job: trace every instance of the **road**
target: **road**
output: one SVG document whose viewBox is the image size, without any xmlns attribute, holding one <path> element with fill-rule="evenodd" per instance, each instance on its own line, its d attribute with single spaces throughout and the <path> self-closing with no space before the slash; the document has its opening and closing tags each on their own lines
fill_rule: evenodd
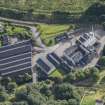
<svg viewBox="0 0 105 105">
<path fill-rule="evenodd" d="M 37 24 L 37 22 L 25 21 L 13 19 L 8 18 L 0 17 L 0 21 L 7 21 L 13 23 L 22 24 L 29 25 L 33 25 Z"/>
<path fill-rule="evenodd" d="M 32 37 L 36 42 L 37 45 L 43 48 L 47 47 L 43 44 L 43 43 L 40 37 L 40 32 L 38 32 L 36 28 L 31 26 L 30 28 L 32 33 Z"/>
</svg>

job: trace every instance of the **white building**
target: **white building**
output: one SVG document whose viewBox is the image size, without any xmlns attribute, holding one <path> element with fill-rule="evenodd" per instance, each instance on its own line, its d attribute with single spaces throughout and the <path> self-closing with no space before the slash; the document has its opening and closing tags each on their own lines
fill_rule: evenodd
<svg viewBox="0 0 105 105">
<path fill-rule="evenodd" d="M 80 37 L 79 42 L 86 47 L 88 47 L 93 46 L 96 42 L 97 39 L 96 38 L 93 32 L 88 32 L 90 33 L 86 33 Z"/>
</svg>

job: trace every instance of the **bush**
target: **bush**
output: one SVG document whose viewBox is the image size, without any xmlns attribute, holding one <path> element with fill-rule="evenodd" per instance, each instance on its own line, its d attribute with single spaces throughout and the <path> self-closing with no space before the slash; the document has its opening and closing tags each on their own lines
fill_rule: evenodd
<svg viewBox="0 0 105 105">
<path fill-rule="evenodd" d="M 5 92 L 1 92 L 3 93 L 0 93 L 0 102 L 2 102 L 7 101 L 8 97 L 8 96 Z"/>
<path fill-rule="evenodd" d="M 76 77 L 75 73 L 69 73 L 66 77 L 65 75 L 64 81 L 72 83 L 73 82 L 78 78 Z"/>
<path fill-rule="evenodd" d="M 27 98 L 28 92 L 27 94 L 27 89 L 25 88 L 21 88 L 21 89 L 16 91 L 15 95 L 16 99 L 20 101 L 21 100 L 26 100 Z"/>
<path fill-rule="evenodd" d="M 64 77 L 64 81 L 67 82 L 68 82 L 72 83 L 76 81 L 80 81 L 86 79 L 90 77 L 91 78 L 95 81 L 97 81 L 99 78 L 99 70 L 97 68 L 93 67 L 94 68 L 89 68 L 85 70 L 76 70 L 73 72 L 71 72 Z"/>
<path fill-rule="evenodd" d="M 83 70 L 80 70 L 76 72 L 76 75 L 77 79 L 82 80 L 86 77 Z"/>
<path fill-rule="evenodd" d="M 78 105 L 80 104 L 76 101 L 78 100 L 73 99 L 69 99 L 71 100 L 68 100 L 68 105 Z"/>
<path fill-rule="evenodd" d="M 7 88 L 8 83 L 11 82 L 11 78 L 7 77 L 2 77 L 0 81 L 2 86 L 5 86 L 3 87 Z"/>
<path fill-rule="evenodd" d="M 98 65 L 99 63 L 100 68 L 103 69 L 105 68 L 105 56 L 102 56 L 99 60 Z"/>
<path fill-rule="evenodd" d="M 54 87 L 54 92 L 56 99 L 64 100 L 68 100 L 72 98 L 78 100 L 79 102 L 80 97 L 76 89 L 73 85 L 67 83 L 63 83 Z M 75 95 L 76 95 L 76 96 L 75 97 Z"/>
<path fill-rule="evenodd" d="M 12 82 L 10 84 L 9 82 L 7 88 L 9 93 L 10 93 L 14 92 L 15 88 L 16 90 L 17 84 Z"/>
</svg>

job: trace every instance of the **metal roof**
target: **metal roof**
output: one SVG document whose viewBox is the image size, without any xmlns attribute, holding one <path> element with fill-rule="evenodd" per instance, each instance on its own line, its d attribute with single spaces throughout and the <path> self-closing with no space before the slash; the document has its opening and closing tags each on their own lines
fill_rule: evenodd
<svg viewBox="0 0 105 105">
<path fill-rule="evenodd" d="M 40 57 L 37 61 L 37 64 L 39 68 L 42 68 L 40 69 L 46 73 L 46 74 L 50 74 L 55 68 L 55 66 L 48 60 L 46 56 L 42 56 L 44 57 Z"/>
<path fill-rule="evenodd" d="M 18 73 L 23 71 L 26 72 L 30 70 L 31 72 L 31 54 L 32 56 L 31 45 L 30 40 L 25 40 L 27 41 L 24 41 L 17 43 L 13 45 L 8 45 L 1 48 L 0 49 L 0 74 L 3 76 L 7 75 L 11 75 L 15 73 Z"/>
</svg>

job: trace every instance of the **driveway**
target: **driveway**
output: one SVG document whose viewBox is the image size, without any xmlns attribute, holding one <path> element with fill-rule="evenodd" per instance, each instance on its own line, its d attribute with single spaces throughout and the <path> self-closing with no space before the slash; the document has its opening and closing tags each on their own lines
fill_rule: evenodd
<svg viewBox="0 0 105 105">
<path fill-rule="evenodd" d="M 40 32 L 37 31 L 36 27 L 30 27 L 32 34 L 33 41 L 34 39 L 36 43 L 39 47 L 45 48 L 46 47 L 43 43 L 40 37 Z"/>
</svg>

